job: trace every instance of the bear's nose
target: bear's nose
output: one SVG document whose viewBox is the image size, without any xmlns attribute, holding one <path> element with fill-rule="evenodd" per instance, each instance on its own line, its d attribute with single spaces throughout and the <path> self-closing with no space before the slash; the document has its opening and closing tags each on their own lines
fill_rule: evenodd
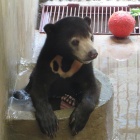
<svg viewBox="0 0 140 140">
<path fill-rule="evenodd" d="M 91 59 L 95 59 L 96 58 L 98 54 L 96 50 L 92 50 L 88 53 L 88 57 Z"/>
</svg>

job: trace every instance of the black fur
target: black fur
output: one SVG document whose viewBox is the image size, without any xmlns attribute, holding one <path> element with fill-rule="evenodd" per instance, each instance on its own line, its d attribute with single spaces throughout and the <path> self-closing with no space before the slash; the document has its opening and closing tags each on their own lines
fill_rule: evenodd
<svg viewBox="0 0 140 140">
<path fill-rule="evenodd" d="M 66 59 L 68 58 L 63 58 L 62 61 L 62 66 L 61 67 L 64 72 L 70 71 L 68 70 L 70 69 L 72 64 L 74 60 Z"/>
<path fill-rule="evenodd" d="M 61 20 L 54 24 L 45 25 L 44 29 L 47 33 L 47 37 L 46 41 L 37 61 L 37 63 L 31 75 L 29 83 L 25 89 L 25 91 L 29 93 L 32 99 L 33 104 L 36 110 L 35 115 L 42 132 L 46 134 L 50 137 L 54 136 L 58 128 L 58 122 L 57 118 L 54 113 L 50 102 L 53 98 L 60 97 L 66 94 L 68 94 L 76 99 L 77 105 L 70 117 L 69 124 L 73 135 L 76 135 L 79 131 L 83 129 L 86 124 L 91 113 L 94 110 L 95 106 L 98 102 L 99 97 L 98 90 L 95 80 L 92 63 L 82 65 L 81 69 L 76 73 L 72 77 L 63 79 L 57 74 L 53 73 L 50 67 L 50 63 L 53 58 L 57 55 L 63 56 L 64 60 L 62 61 L 63 65 L 62 69 L 67 72 L 72 62 L 74 61 L 75 57 L 73 54 L 72 50 L 68 43 L 69 39 L 75 35 L 80 36 L 87 37 L 89 32 L 91 32 L 89 25 L 90 23 L 89 18 L 85 19 L 80 18 L 76 17 L 69 17 Z M 55 63 L 55 69 L 58 69 Z"/>
<path fill-rule="evenodd" d="M 55 61 L 53 63 L 53 69 L 54 71 L 58 71 L 59 67 L 58 63 Z"/>
</svg>

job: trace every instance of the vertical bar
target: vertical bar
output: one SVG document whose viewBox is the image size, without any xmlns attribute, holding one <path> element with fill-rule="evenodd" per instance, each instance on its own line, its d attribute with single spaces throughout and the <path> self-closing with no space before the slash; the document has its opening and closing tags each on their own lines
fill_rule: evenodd
<svg viewBox="0 0 140 140">
<path fill-rule="evenodd" d="M 96 7 L 94 7 L 94 21 L 93 32 L 95 32 L 95 25 L 96 27 L 95 19 L 96 15 L 95 17 L 96 11 Z"/>
<path fill-rule="evenodd" d="M 91 17 L 92 11 L 92 7 L 90 5 L 90 19 Z"/>
<path fill-rule="evenodd" d="M 64 16 L 64 12 L 65 6 L 63 6 L 62 14 L 61 15 L 61 20 Z"/>
<path fill-rule="evenodd" d="M 86 17 L 88 14 L 88 5 L 86 8 Z"/>
<path fill-rule="evenodd" d="M 120 7 L 118 5 L 118 11 L 120 11 Z"/>
<path fill-rule="evenodd" d="M 105 33 L 107 33 L 107 20 L 108 22 L 107 17 L 108 17 L 107 12 L 107 6 L 106 8 L 105 12 L 106 10 L 105 15 Z"/>
<path fill-rule="evenodd" d="M 136 33 L 136 32 L 135 28 L 134 28 L 132 33 Z M 136 21 L 136 17 L 134 17 L 135 21 Z M 131 8 L 130 9 L 131 11 Z M 138 20 L 138 22 L 139 22 L 139 21 Z M 137 24 L 138 23 L 136 23 L 136 24 Z"/>
<path fill-rule="evenodd" d="M 44 28 L 44 26 L 50 22 L 50 13 L 46 11 L 44 11 L 44 15 L 43 24 L 42 28 Z M 48 6 L 47 5 L 47 7 L 48 7 Z M 44 10 L 45 10 L 45 9 L 44 8 Z"/>
<path fill-rule="evenodd" d="M 89 13 L 90 11 L 89 15 L 90 13 L 91 25 L 92 34 L 94 34 L 93 27 L 95 23 L 93 21 L 93 16 L 92 11 L 93 7 L 91 5 L 90 8 Z"/>
<path fill-rule="evenodd" d="M 137 33 L 136 32 L 134 27 L 133 33 Z M 134 18 L 136 22 L 136 17 L 134 17 Z"/>
<path fill-rule="evenodd" d="M 99 5 L 98 8 L 98 14 L 97 18 L 98 17 L 97 27 L 97 31 L 99 34 L 99 16 L 100 18 L 99 13 Z"/>
<path fill-rule="evenodd" d="M 74 9 L 74 18 L 76 15 L 76 6 Z"/>
<path fill-rule="evenodd" d="M 111 7 L 110 8 L 110 17 L 111 15 L 112 14 Z"/>
<path fill-rule="evenodd" d="M 44 23 L 43 25 L 44 20 L 45 12 L 44 14 L 45 9 L 45 5 L 44 7 L 43 5 L 41 18 L 39 31 L 42 32 L 44 30 L 42 30 Z M 48 7 L 47 6 L 47 8 L 48 8 Z"/>
<path fill-rule="evenodd" d="M 50 12 L 48 13 L 50 13 L 49 20 L 51 23 L 52 21 L 51 22 L 52 12 L 52 6 L 50 6 L 51 8 Z"/>
<path fill-rule="evenodd" d="M 68 7 L 67 5 L 66 16 L 67 18 L 68 15 Z"/>
<path fill-rule="evenodd" d="M 140 16 L 138 16 L 138 21 L 139 33 L 140 35 Z"/>
<path fill-rule="evenodd" d="M 79 5 L 78 12 L 78 18 L 80 14 L 80 7 Z"/>
<path fill-rule="evenodd" d="M 114 7 L 114 12 L 116 12 L 115 5 Z"/>
<path fill-rule="evenodd" d="M 125 11 L 127 12 L 127 7 L 125 7 Z"/>
<path fill-rule="evenodd" d="M 124 7 L 126 12 L 127 12 L 127 7 L 128 6 Z"/>
<path fill-rule="evenodd" d="M 54 9 L 52 16 L 53 14 L 52 19 L 52 23 L 54 23 L 55 19 L 56 9 L 56 5 Z"/>
<path fill-rule="evenodd" d="M 129 7 L 127 5 L 127 11 L 129 11 Z"/>
<path fill-rule="evenodd" d="M 43 25 L 48 24 L 50 21 L 50 12 L 48 12 L 48 7 L 47 5 L 47 9 L 45 13 L 43 14 L 45 14 L 44 16 L 43 23 L 44 21 Z"/>
<path fill-rule="evenodd" d="M 70 9 L 70 16 L 72 16 L 72 6 Z"/>
<path fill-rule="evenodd" d="M 57 15 L 57 19 L 56 19 L 58 22 L 60 15 L 60 6 L 59 6 Z"/>
<path fill-rule="evenodd" d="M 101 33 L 103 33 L 103 7 L 102 5 L 102 9 L 101 20 Z"/>
<path fill-rule="evenodd" d="M 43 24 L 42 29 L 42 33 L 44 30 L 43 29 L 46 24 L 50 23 L 50 16 L 51 16 L 49 11 L 48 13 L 48 7 L 47 5 L 47 9 L 44 14 Z M 45 9 L 44 8 L 44 10 L 45 10 Z"/>
<path fill-rule="evenodd" d="M 84 16 L 84 5 L 82 8 L 82 19 Z"/>
<path fill-rule="evenodd" d="M 110 11 L 109 18 L 112 14 L 112 10 L 110 6 Z"/>
</svg>

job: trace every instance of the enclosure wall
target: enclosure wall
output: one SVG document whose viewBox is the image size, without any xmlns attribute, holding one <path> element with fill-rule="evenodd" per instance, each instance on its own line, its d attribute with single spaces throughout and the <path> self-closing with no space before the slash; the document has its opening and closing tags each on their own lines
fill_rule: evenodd
<svg viewBox="0 0 140 140">
<path fill-rule="evenodd" d="M 17 74 L 17 66 L 19 62 L 21 57 L 32 60 L 31 59 L 32 53 L 32 48 L 34 45 L 34 34 L 36 23 L 38 0 L 0 0 L 0 140 L 5 140 L 6 138 L 6 132 L 4 128 L 5 123 L 5 117 L 7 105 L 7 99 L 9 91 L 13 91 L 15 83 Z"/>
</svg>

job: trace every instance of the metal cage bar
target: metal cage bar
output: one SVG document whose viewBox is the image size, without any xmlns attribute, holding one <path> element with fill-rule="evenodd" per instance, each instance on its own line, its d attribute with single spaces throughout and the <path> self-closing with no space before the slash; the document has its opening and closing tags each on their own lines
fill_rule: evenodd
<svg viewBox="0 0 140 140">
<path fill-rule="evenodd" d="M 109 32 L 108 25 L 108 20 L 112 13 L 121 10 L 127 11 L 129 12 L 131 7 L 129 6 L 81 6 L 77 4 L 70 4 L 65 6 L 58 5 L 52 5 L 54 6 L 48 5 L 44 5 L 42 9 L 42 13 L 40 25 L 39 31 L 41 32 L 45 32 L 44 31 L 43 29 L 45 25 L 49 23 L 54 23 L 60 19 L 65 18 L 63 17 L 74 16 L 82 17 L 88 16 L 90 17 L 92 22 L 91 23 L 91 28 L 94 34 L 112 34 Z M 136 22 L 136 27 L 132 33 L 133 34 L 140 34 L 140 30 L 136 30 L 136 28 L 140 29 L 140 18 L 139 16 L 135 18 Z"/>
</svg>

